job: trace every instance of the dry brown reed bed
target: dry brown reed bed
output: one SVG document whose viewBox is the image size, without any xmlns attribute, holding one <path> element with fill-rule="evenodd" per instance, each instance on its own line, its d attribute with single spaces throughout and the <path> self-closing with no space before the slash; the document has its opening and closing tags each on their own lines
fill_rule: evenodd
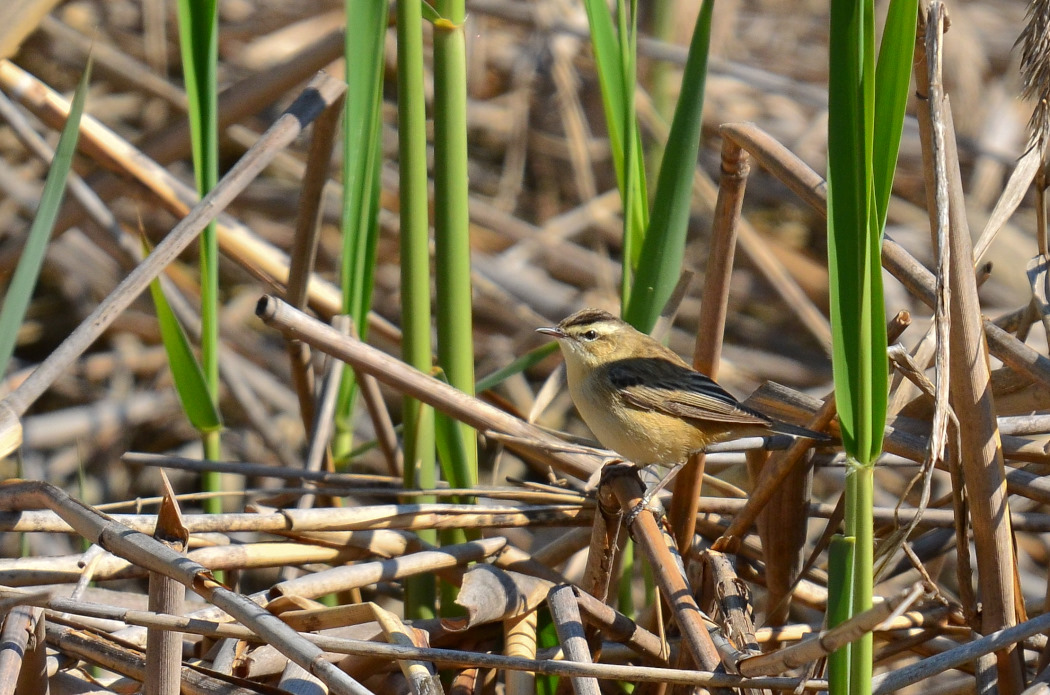
<svg viewBox="0 0 1050 695">
<path fill-rule="evenodd" d="M 921 99 L 912 107 L 884 252 L 894 377 L 875 511 L 881 568 L 875 609 L 834 630 L 825 630 L 827 538 L 841 524 L 842 455 L 780 441 L 739 443 L 710 452 L 681 473 L 665 524 L 647 512 L 622 525 L 644 490 L 634 469 L 601 470 L 607 454 L 553 435 L 550 428 L 580 432 L 565 393 L 540 386 L 553 360 L 473 400 L 397 360 L 396 174 L 387 163 L 372 335 L 365 344 L 340 327 L 334 274 L 338 185 L 329 174 L 342 88 L 335 78 L 342 44 L 333 2 L 225 4 L 220 118 L 230 169 L 215 193 L 199 203 L 189 185 L 184 97 L 170 69 L 174 48 L 163 2 L 15 2 L 16 17 L 0 27 L 0 157 L 0 274 L 9 275 L 33 210 L 45 156 L 91 42 L 98 75 L 81 132 L 80 184 L 63 210 L 0 409 L 0 440 L 21 454 L 7 459 L 1 492 L 0 692 L 131 692 L 258 692 L 274 686 L 306 692 L 533 692 L 537 675 L 559 675 L 578 692 L 610 692 L 629 682 L 650 693 L 663 683 L 750 692 L 823 689 L 822 657 L 867 630 L 876 633 L 876 693 L 918 686 L 930 693 L 1037 690 L 1049 682 L 1048 552 L 1050 362 L 1046 350 L 1047 296 L 1040 218 L 1026 192 L 1042 161 L 1039 148 L 1026 150 L 1009 50 L 1023 23 L 1019 12 L 976 3 L 955 7 L 945 42 L 943 85 L 923 61 L 915 69 Z M 689 263 L 702 276 L 682 298 L 670 345 L 780 419 L 834 432 L 823 255 L 823 5 L 719 5 Z M 531 331 L 583 305 L 613 305 L 617 286 L 619 209 L 581 17 L 566 3 L 475 0 L 471 16 L 472 223 L 478 371 L 490 373 L 539 343 Z M 175 298 L 195 292 L 183 249 L 216 213 L 224 258 L 224 438 L 227 514 L 196 513 L 194 434 L 180 418 L 142 288 L 162 270 Z M 478 489 L 417 491 L 400 488 L 399 395 L 408 394 L 478 428 L 490 454 Z M 329 473 L 324 429 L 304 435 L 329 401 L 308 389 L 346 363 L 364 386 L 358 439 L 369 443 L 346 472 Z M 409 621 L 400 616 L 402 579 L 429 574 L 459 588 L 460 617 Z M 645 598 L 639 570 L 620 578 L 628 535 L 650 570 L 659 600 Z M 660 94 L 642 93 L 637 110 L 648 139 L 664 134 Z M 644 69 L 680 63 L 684 52 L 673 44 L 643 40 Z M 438 548 L 420 539 L 423 529 L 469 529 L 477 540 Z M 144 265 L 132 234 L 141 226 L 160 245 Z M 540 614 L 557 628 L 557 648 L 537 639 Z M 953 375 L 937 393 L 930 367 L 939 359 Z M 951 317 L 951 333 L 936 335 L 930 320 L 936 310 Z M 193 301 L 175 307 L 192 331 Z M 947 436 L 946 456 L 928 455 Z M 327 369 L 310 352 L 334 356 Z"/>
</svg>

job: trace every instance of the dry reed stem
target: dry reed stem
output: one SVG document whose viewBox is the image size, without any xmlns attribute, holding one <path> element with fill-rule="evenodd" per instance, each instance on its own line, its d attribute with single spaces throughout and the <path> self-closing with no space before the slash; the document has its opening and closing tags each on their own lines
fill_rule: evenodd
<svg viewBox="0 0 1050 695">
<path fill-rule="evenodd" d="M 725 139 L 722 146 L 721 169 L 707 264 L 704 277 L 703 298 L 692 362 L 694 368 L 716 380 L 728 309 L 729 290 L 737 241 L 737 235 L 746 184 L 750 169 L 747 153 L 730 141 Z M 702 452 L 690 457 L 675 481 L 674 489 L 678 494 L 673 496 L 668 515 L 680 552 L 685 554 L 695 534 L 696 506 L 701 493 L 705 467 L 705 457 Z"/>
<path fill-rule="evenodd" d="M 177 633 L 161 630 L 147 630 L 145 694 L 150 695 L 178 695 L 181 678 L 182 652 L 182 639 Z M 152 537 L 176 553 L 183 553 L 188 545 L 189 532 L 182 523 L 181 512 L 167 476 L 161 470 L 161 480 L 164 491 L 164 499 L 158 514 L 158 522 Z M 175 580 L 160 573 L 149 572 L 148 610 L 159 613 L 182 614 L 186 588 Z"/>
<path fill-rule="evenodd" d="M 308 427 L 308 446 L 303 468 L 310 471 L 333 471 L 335 467 L 329 447 L 335 424 L 339 392 L 342 383 L 345 365 L 337 360 L 332 360 L 322 382 L 316 405 L 313 409 L 313 418 Z M 342 334 L 350 334 L 353 324 L 349 316 L 341 314 L 332 318 L 332 326 Z M 316 496 L 310 493 L 299 498 L 295 506 L 301 509 L 309 508 L 314 505 Z M 339 501 L 330 498 L 325 502 L 326 506 L 341 506 Z M 309 487 L 314 487 L 309 483 L 305 483 Z"/>
<path fill-rule="evenodd" d="M 620 508 L 608 486 L 599 485 L 597 491 L 597 511 L 594 515 L 586 564 L 579 585 L 584 591 L 599 601 L 606 602 L 609 598 L 609 590 L 616 566 L 615 559 L 624 548 L 626 537 L 622 533 Z"/>
<path fill-rule="evenodd" d="M 494 537 L 410 554 L 395 558 L 358 563 L 330 568 L 325 574 L 325 594 L 362 588 L 381 581 L 393 581 L 423 574 L 456 567 L 481 560 L 501 550 L 507 541 L 502 537 Z M 284 583 L 275 585 L 273 590 L 284 596 L 295 595 L 293 591 L 279 589 Z M 316 594 L 317 588 L 312 586 L 310 594 Z"/>
<path fill-rule="evenodd" d="M 37 623 L 44 620 L 43 609 L 26 606 L 15 606 L 6 612 L 0 632 L 0 692 L 4 695 L 13 695 L 16 687 L 22 683 L 23 677 L 29 675 L 29 648 L 31 637 L 35 634 Z M 34 678 L 26 679 L 26 683 L 35 683 L 33 687 L 39 691 L 39 674 L 34 674 Z M 44 683 L 46 688 L 46 673 Z"/>
<path fill-rule="evenodd" d="M 933 229 L 938 229 L 937 185 L 934 141 L 938 127 L 943 127 L 943 140 L 946 163 L 950 258 L 948 283 L 951 289 L 949 305 L 950 316 L 951 402 L 959 422 L 959 445 L 954 453 L 961 461 L 977 558 L 979 592 L 982 598 L 981 631 L 986 633 L 1016 625 L 1020 598 L 1015 593 L 1017 572 L 1002 451 L 991 390 L 988 350 L 982 329 L 982 317 L 973 268 L 973 256 L 950 105 L 946 96 L 934 103 L 931 99 L 940 95 L 930 88 L 930 77 L 938 71 L 922 71 L 928 60 L 936 63 L 942 26 L 940 2 L 932 2 L 925 18 L 926 42 L 917 41 L 916 77 L 928 208 Z M 1024 689 L 1023 654 L 1011 645 L 997 653 L 1000 685 L 1006 693 L 1018 693 Z"/>
<path fill-rule="evenodd" d="M 415 530 L 429 528 L 472 528 L 477 529 L 507 527 L 581 525 L 590 523 L 591 510 L 574 505 L 543 505 L 525 508 L 475 505 L 410 504 L 406 505 L 376 505 L 364 507 L 303 510 L 284 509 L 262 514 L 248 513 L 187 515 L 184 520 L 191 533 L 346 531 L 362 531 L 382 529 Z M 52 512 L 27 511 L 0 517 L 0 530 L 19 532 L 71 532 L 70 525 Z M 152 515 L 116 515 L 112 518 L 139 532 L 150 532 L 157 518 Z"/>
<path fill-rule="evenodd" d="M 319 484 L 366 488 L 370 487 L 376 490 L 399 488 L 402 479 L 390 476 L 350 473 L 334 473 L 326 471 L 309 471 L 299 467 L 284 467 L 248 462 L 217 462 L 170 455 L 134 452 L 125 452 L 121 458 L 125 463 L 146 466 L 171 468 L 199 472 L 203 470 L 214 470 L 224 473 L 238 474 L 248 477 L 269 477 L 308 480 Z"/>
<path fill-rule="evenodd" d="M 566 585 L 552 587 L 546 599 L 558 637 L 561 648 L 567 661 L 582 664 L 591 664 L 592 660 L 587 638 L 584 631 L 583 621 L 572 588 Z M 576 695 L 599 695 L 600 691 L 597 680 L 593 678 L 571 677 L 572 689 Z"/>
<path fill-rule="evenodd" d="M 532 660 L 536 659 L 537 651 L 537 634 L 538 612 L 532 612 L 525 615 L 506 621 L 504 629 L 504 651 L 507 656 Z M 535 692 L 535 675 L 522 671 L 509 671 L 504 674 L 505 684 L 507 695 L 529 695 Z"/>
<path fill-rule="evenodd" d="M 242 570 L 319 563 L 342 563 L 360 558 L 365 554 L 360 548 L 343 548 L 294 543 L 256 542 L 257 543 L 199 548 L 186 554 L 187 558 L 211 570 Z M 85 574 L 82 554 L 39 558 L 31 557 L 0 560 L 0 570 L 6 586 L 27 586 L 49 584 L 60 584 L 76 580 Z M 122 558 L 107 555 L 100 558 L 93 568 L 93 581 L 105 581 L 143 577 L 147 574 L 144 569 Z"/>
<path fill-rule="evenodd" d="M 337 128 L 340 123 L 345 95 L 341 95 L 317 120 L 314 125 L 300 193 L 296 228 L 290 255 L 286 300 L 300 310 L 305 306 L 309 279 L 313 272 L 321 228 L 322 203 Z M 313 398 L 314 394 L 313 371 L 309 348 L 291 341 L 287 345 L 294 389 L 298 397 L 304 427 L 311 431 L 314 419 Z"/>
<path fill-rule="evenodd" d="M 673 540 L 666 536 L 651 510 L 642 509 L 644 489 L 636 472 L 632 475 L 621 474 L 609 476 L 606 481 L 615 495 L 624 513 L 634 515 L 627 525 L 631 536 L 645 554 L 652 567 L 654 578 L 674 618 L 678 624 L 694 663 L 706 670 L 714 670 L 720 662 L 720 657 L 705 624 L 703 616 L 683 575 L 683 568 L 680 557 L 672 554 Z"/>
</svg>

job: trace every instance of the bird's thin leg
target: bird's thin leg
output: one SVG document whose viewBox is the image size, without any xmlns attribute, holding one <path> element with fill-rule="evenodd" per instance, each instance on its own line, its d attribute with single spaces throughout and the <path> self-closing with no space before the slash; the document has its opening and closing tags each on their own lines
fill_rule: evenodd
<svg viewBox="0 0 1050 695">
<path fill-rule="evenodd" d="M 668 473 L 659 480 L 653 487 L 648 489 L 644 494 L 640 502 L 631 509 L 627 514 L 625 518 L 625 522 L 629 527 L 633 522 L 638 514 L 647 509 L 651 509 L 655 513 L 662 510 L 658 510 L 654 509 L 650 506 L 652 501 L 667 484 L 670 483 L 683 467 L 684 462 L 678 462 L 672 466 Z"/>
</svg>

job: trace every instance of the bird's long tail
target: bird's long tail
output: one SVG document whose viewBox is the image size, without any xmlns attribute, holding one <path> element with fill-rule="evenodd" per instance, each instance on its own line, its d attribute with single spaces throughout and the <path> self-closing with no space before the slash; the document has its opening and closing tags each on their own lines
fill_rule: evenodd
<svg viewBox="0 0 1050 695">
<path fill-rule="evenodd" d="M 771 430 L 776 433 L 811 439 L 820 442 L 828 442 L 833 441 L 833 437 L 823 433 L 814 431 L 806 428 L 779 421 L 772 421 Z"/>
</svg>

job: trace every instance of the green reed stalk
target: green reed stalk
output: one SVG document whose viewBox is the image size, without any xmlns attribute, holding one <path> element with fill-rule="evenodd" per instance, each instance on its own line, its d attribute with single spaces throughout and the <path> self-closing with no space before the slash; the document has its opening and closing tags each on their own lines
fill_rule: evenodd
<svg viewBox="0 0 1050 695">
<path fill-rule="evenodd" d="M 638 265 L 642 242 L 649 224 L 649 206 L 644 156 L 629 157 L 628 152 L 643 153 L 641 137 L 633 107 L 635 81 L 633 65 L 635 53 L 630 32 L 616 29 L 626 12 L 623 0 L 618 0 L 616 26 L 605 2 L 601 0 L 585 0 L 584 5 L 588 18 L 614 167 L 624 209 L 623 261 L 624 275 L 621 297 L 625 305 L 629 295 L 634 272 Z"/>
<path fill-rule="evenodd" d="M 218 180 L 217 60 L 218 46 L 218 17 L 216 0 L 180 0 L 178 4 L 180 43 L 189 111 L 194 169 L 199 195 L 203 197 L 214 188 Z M 219 389 L 219 343 L 218 322 L 219 304 L 218 247 L 217 234 L 214 221 L 200 235 L 201 339 L 201 366 L 212 402 L 218 409 Z M 216 460 L 221 458 L 220 429 L 201 431 L 205 459 Z M 218 492 L 221 488 L 221 474 L 206 471 L 202 476 L 202 488 L 208 492 Z M 222 500 L 218 497 L 208 497 L 202 504 L 207 513 L 222 513 Z"/>
<path fill-rule="evenodd" d="M 402 337 L 402 357 L 409 364 L 424 372 L 429 372 L 432 367 L 428 200 L 422 23 L 421 3 L 399 2 L 397 6 L 398 104 L 401 258 Z M 403 407 L 404 435 L 404 483 L 406 488 L 432 489 L 436 483 L 434 410 L 414 399 L 405 398 Z M 423 575 L 405 583 L 405 616 L 414 618 L 434 617 L 436 586 L 433 576 Z M 428 542 L 437 544 L 437 531 L 427 530 L 418 534 Z M 420 504 L 435 498 L 419 498 Z"/>
<path fill-rule="evenodd" d="M 442 19 L 434 24 L 434 111 L 435 263 L 436 271 L 438 360 L 450 384 L 467 394 L 474 394 L 474 364 L 470 266 L 467 153 L 466 94 L 466 48 L 464 31 L 465 5 L 464 0 L 438 0 L 434 6 Z M 452 485 L 470 487 L 477 483 L 477 457 L 476 436 L 472 429 L 460 423 L 457 427 L 462 439 L 463 459 L 445 463 L 456 471 L 456 479 L 447 481 Z"/>
<path fill-rule="evenodd" d="M 873 0 L 833 0 L 831 7 L 828 146 L 828 238 L 835 391 L 848 467 L 846 481 L 846 541 L 854 543 L 850 567 L 835 566 L 834 571 L 850 576 L 850 617 L 871 608 L 873 573 L 873 521 L 872 516 L 874 463 L 881 453 L 888 395 L 887 344 L 881 273 L 881 243 L 902 128 L 912 58 L 917 4 L 916 0 L 895 0 L 891 2 L 876 71 Z M 872 639 L 869 633 L 829 661 L 834 692 L 869 693 L 872 668 Z M 835 578 L 836 586 L 847 586 L 840 576 Z M 841 597 L 833 598 L 835 605 L 842 605 Z M 848 675 L 841 672 L 848 661 Z"/>
<path fill-rule="evenodd" d="M 342 311 L 351 316 L 359 336 L 366 337 L 374 283 L 382 158 L 381 117 L 385 38 L 389 4 L 384 0 L 365 2 L 346 0 L 345 11 L 347 19 L 345 54 L 347 88 L 344 127 L 343 204 L 341 222 L 343 241 L 341 264 Z M 336 432 L 332 445 L 334 459 L 346 461 L 352 448 L 353 423 L 352 418 L 357 392 L 352 370 L 345 370 L 337 405 Z"/>
</svg>

